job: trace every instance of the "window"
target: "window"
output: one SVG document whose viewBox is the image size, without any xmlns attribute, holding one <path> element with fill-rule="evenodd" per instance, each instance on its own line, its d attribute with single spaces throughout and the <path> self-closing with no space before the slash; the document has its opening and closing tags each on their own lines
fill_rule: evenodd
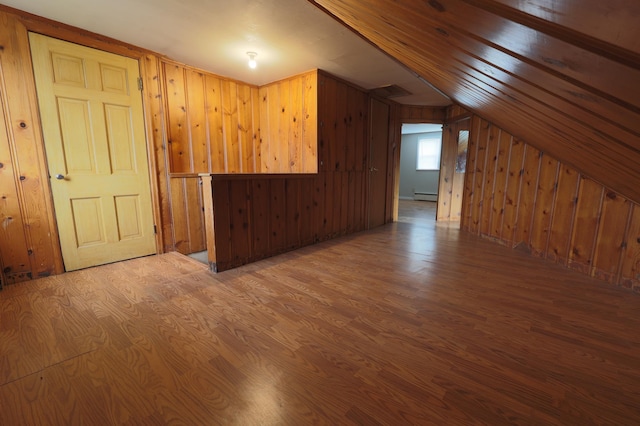
<svg viewBox="0 0 640 426">
<path fill-rule="evenodd" d="M 417 165 L 416 170 L 439 170 L 441 150 L 441 138 L 425 138 L 418 140 Z"/>
</svg>

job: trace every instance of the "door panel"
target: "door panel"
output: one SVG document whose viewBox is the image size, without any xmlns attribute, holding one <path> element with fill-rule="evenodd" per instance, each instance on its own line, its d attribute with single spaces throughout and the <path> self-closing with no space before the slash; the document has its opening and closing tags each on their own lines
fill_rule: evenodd
<svg viewBox="0 0 640 426">
<path fill-rule="evenodd" d="M 138 64 L 135 60 L 35 34 L 30 34 L 33 63 L 52 190 L 62 252 L 66 271 L 151 254 L 156 251 L 141 94 L 137 88 Z"/>
<path fill-rule="evenodd" d="M 371 104 L 371 139 L 369 172 L 369 228 L 372 228 L 383 225 L 385 222 L 387 195 L 387 173 L 388 151 L 390 109 L 388 105 L 373 98 Z"/>
</svg>

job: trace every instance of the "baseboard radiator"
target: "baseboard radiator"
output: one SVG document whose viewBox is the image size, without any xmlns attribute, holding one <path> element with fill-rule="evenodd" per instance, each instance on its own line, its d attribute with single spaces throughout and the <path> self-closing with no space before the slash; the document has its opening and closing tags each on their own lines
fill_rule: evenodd
<svg viewBox="0 0 640 426">
<path fill-rule="evenodd" d="M 417 201 L 437 201 L 437 193 L 429 192 L 418 191 L 414 191 L 414 197 L 413 199 Z"/>
</svg>

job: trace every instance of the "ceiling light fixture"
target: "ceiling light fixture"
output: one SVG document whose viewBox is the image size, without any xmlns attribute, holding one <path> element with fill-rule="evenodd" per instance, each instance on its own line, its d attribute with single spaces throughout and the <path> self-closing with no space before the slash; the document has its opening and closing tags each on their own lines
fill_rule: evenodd
<svg viewBox="0 0 640 426">
<path fill-rule="evenodd" d="M 257 67 L 257 63 L 255 58 L 257 55 L 257 53 L 255 52 L 247 52 L 248 57 L 249 55 L 249 59 L 248 64 L 249 68 L 254 69 Z"/>
</svg>

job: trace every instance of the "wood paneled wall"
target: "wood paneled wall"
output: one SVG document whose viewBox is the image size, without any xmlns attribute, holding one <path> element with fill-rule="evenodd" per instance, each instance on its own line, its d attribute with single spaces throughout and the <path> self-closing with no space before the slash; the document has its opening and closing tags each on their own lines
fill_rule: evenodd
<svg viewBox="0 0 640 426">
<path fill-rule="evenodd" d="M 314 173 L 318 171 L 317 152 L 318 130 L 318 71 L 312 71 L 263 86 L 259 90 L 261 137 L 262 154 L 261 159 L 261 171 L 265 173 Z"/>
<path fill-rule="evenodd" d="M 0 284 L 16 282 L 62 272 L 62 265 L 51 199 L 48 190 L 48 174 L 40 130 L 36 98 L 26 26 L 12 14 L 0 10 L 0 193 L 0 263 L 2 267 L 0 274 Z"/>
<path fill-rule="evenodd" d="M 511 247 L 520 248 L 613 284 L 640 291 L 640 206 L 610 189 L 599 184 L 559 161 L 479 117 L 474 117 L 472 122 L 466 178 L 462 228 L 467 231 L 494 239 Z"/>
<path fill-rule="evenodd" d="M 209 259 L 212 269 L 220 271 L 320 241 L 363 230 L 367 227 L 367 170 L 368 144 L 367 135 L 369 98 L 366 93 L 324 73 L 319 73 L 317 105 L 318 115 L 318 173 L 311 175 L 258 175 L 248 176 L 214 175 L 210 190 L 211 176 L 204 177 L 204 187 Z"/>
<path fill-rule="evenodd" d="M 211 193 L 213 209 L 207 219 L 213 221 L 213 238 L 207 235 L 210 267 L 215 271 L 222 271 L 284 252 L 342 235 L 363 230 L 365 226 L 365 187 L 361 172 L 331 172 L 312 175 L 294 175 L 214 176 Z M 203 178 L 206 201 L 208 183 L 212 178 L 208 176 Z"/>
<path fill-rule="evenodd" d="M 443 123 L 447 120 L 448 114 L 448 108 L 442 107 L 429 107 L 421 106 L 397 105 L 400 111 L 399 116 L 404 123 Z"/>
<path fill-rule="evenodd" d="M 369 100 L 367 93 L 325 73 L 319 72 L 318 83 L 318 171 L 325 172 L 356 171 L 360 172 L 366 169 L 369 145 L 367 139 L 368 132 Z"/>
<path fill-rule="evenodd" d="M 75 28 L 0 6 L 0 146 L 0 237 L 0 284 L 20 281 L 63 271 L 38 115 L 35 85 L 33 81 L 27 32 L 33 31 L 140 60 L 148 140 L 150 169 L 153 173 L 152 185 L 159 252 L 177 250 L 185 254 L 205 249 L 203 203 L 197 173 L 246 173 L 282 171 L 300 173 L 318 171 L 319 148 L 322 152 L 323 177 L 315 191 L 314 205 L 323 227 L 317 238 L 321 239 L 364 227 L 363 213 L 356 209 L 363 201 L 366 177 L 363 173 L 366 153 L 367 94 L 332 78 L 320 113 L 319 94 L 324 91 L 319 82 L 322 72 L 310 72 L 265 87 L 266 98 L 262 98 L 257 87 L 221 77 L 165 59 L 151 52 Z M 342 202 L 353 207 L 340 213 L 339 218 L 324 213 L 325 208 L 338 211 Z M 264 142 L 260 135 L 260 123 L 266 123 L 267 133 Z M 264 147 L 269 155 L 277 153 L 263 164 L 261 151 Z M 267 116 L 261 118 L 261 108 Z"/>
<path fill-rule="evenodd" d="M 437 210 L 436 219 L 439 221 L 450 221 L 455 222 L 461 220 L 461 216 L 463 199 L 464 179 L 465 173 L 456 172 L 456 168 L 458 153 L 459 132 L 465 130 L 469 131 L 471 114 L 469 112 L 457 105 L 452 105 L 446 109 L 446 119 L 443 127 L 440 172 L 438 190 Z"/>
<path fill-rule="evenodd" d="M 313 173 L 317 171 L 318 116 L 317 109 L 318 71 L 313 71 L 258 88 L 226 79 L 181 65 L 162 61 L 162 86 L 167 134 L 167 159 L 171 168 L 168 179 L 168 208 L 166 214 L 171 225 L 164 233 L 165 250 L 176 250 L 185 254 L 205 250 L 203 206 L 197 176 L 192 173 L 181 173 L 177 170 L 186 169 L 217 174 L 284 173 Z"/>
<path fill-rule="evenodd" d="M 179 64 L 162 60 L 162 70 L 168 141 L 168 156 L 171 173 L 255 173 L 260 171 L 260 129 L 259 92 L 258 87 L 221 77 Z"/>
<path fill-rule="evenodd" d="M 175 250 L 185 254 L 206 250 L 204 217 L 201 184 L 197 173 L 256 173 L 261 171 L 260 102 L 258 87 L 222 77 L 167 60 L 160 60 L 155 68 L 158 78 L 150 78 L 148 92 L 157 92 L 160 102 L 150 99 L 149 105 L 153 110 L 161 130 L 154 132 L 156 160 L 160 166 L 156 175 L 161 189 L 161 203 L 163 231 L 162 236 L 164 252 Z"/>
</svg>

